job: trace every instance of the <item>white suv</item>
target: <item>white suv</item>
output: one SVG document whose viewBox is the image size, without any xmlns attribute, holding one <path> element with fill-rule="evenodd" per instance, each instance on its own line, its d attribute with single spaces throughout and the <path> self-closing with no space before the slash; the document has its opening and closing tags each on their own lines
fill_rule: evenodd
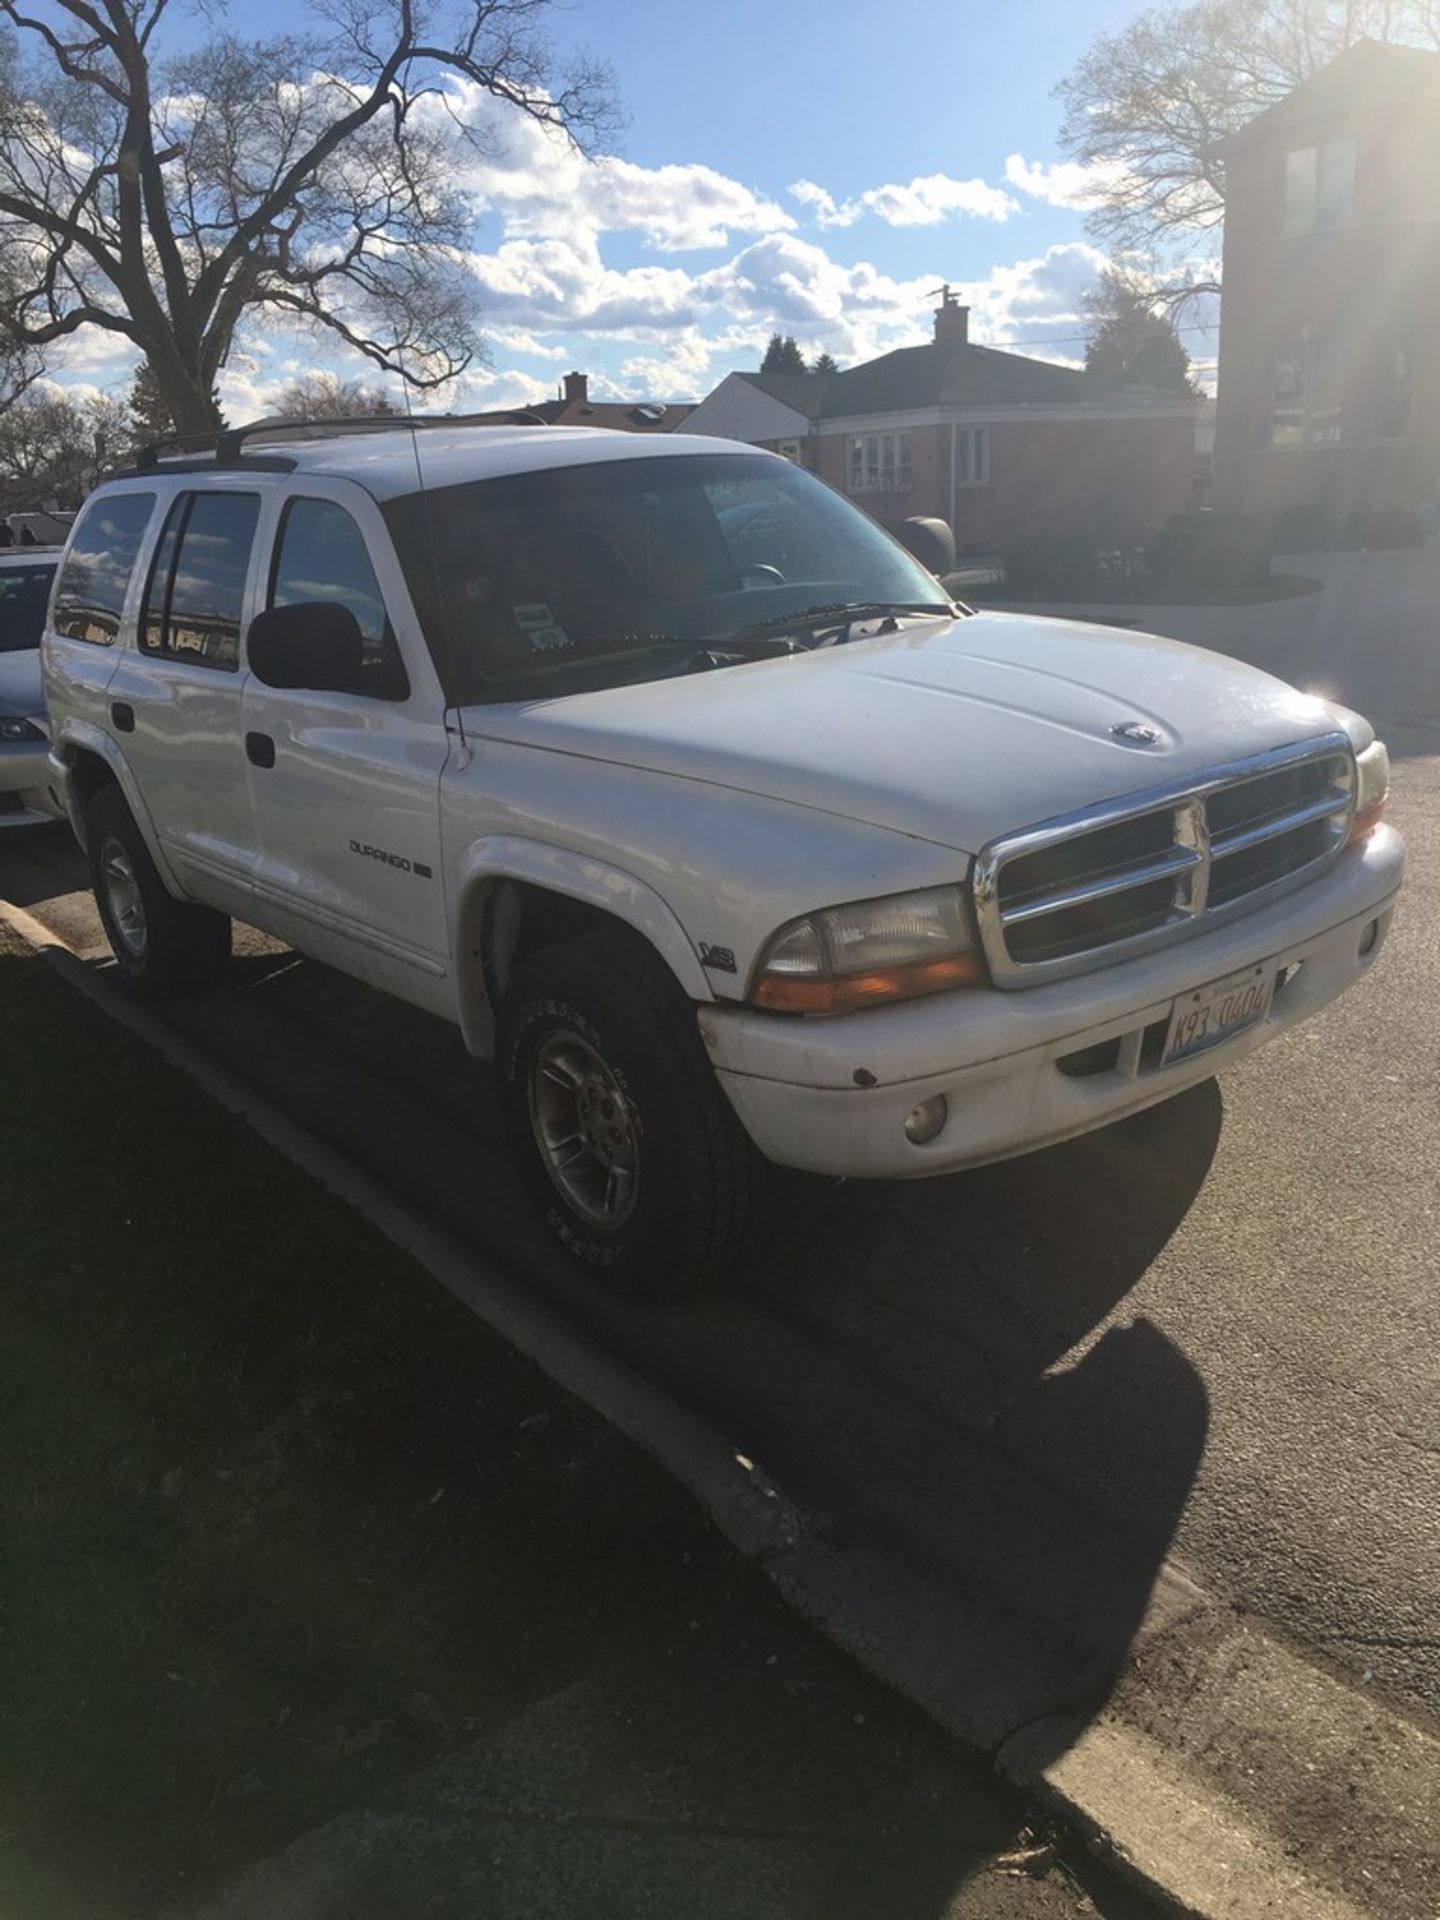
<svg viewBox="0 0 1440 1920">
<path fill-rule="evenodd" d="M 765 1160 L 849 1177 L 930 1175 L 1043 1147 L 1167 1098 L 1315 1012 L 1361 975 L 1382 945 L 1402 878 L 1403 846 L 1383 821 L 1389 762 L 1365 721 L 1233 661 L 1130 632 L 964 611 L 908 552 L 843 499 L 788 462 L 740 445 L 675 435 L 657 443 L 594 430 L 440 422 L 421 430 L 242 430 L 202 457 L 152 460 L 103 484 L 77 521 L 58 580 L 44 649 L 54 774 L 84 845 L 117 963 L 146 992 L 194 986 L 225 962 L 231 915 L 458 1025 L 473 1054 L 496 1057 L 515 1150 L 541 1214 L 572 1255 L 617 1286 L 659 1293 L 694 1284 L 732 1256 L 755 1207 Z"/>
</svg>

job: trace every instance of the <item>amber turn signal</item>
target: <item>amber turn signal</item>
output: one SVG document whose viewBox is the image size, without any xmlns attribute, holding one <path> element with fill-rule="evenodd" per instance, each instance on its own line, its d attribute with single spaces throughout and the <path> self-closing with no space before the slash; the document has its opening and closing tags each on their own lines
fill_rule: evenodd
<svg viewBox="0 0 1440 1920">
<path fill-rule="evenodd" d="M 960 954 L 855 975 L 814 978 L 767 975 L 756 983 L 754 1003 L 770 1010 L 812 1014 L 831 1014 L 855 1010 L 887 1001 L 914 998 L 972 984 L 980 978 L 980 966 L 975 954 Z"/>
<path fill-rule="evenodd" d="M 1351 843 L 1364 839 L 1381 823 L 1388 808 L 1388 792 L 1356 812 L 1352 818 L 1349 835 Z"/>
</svg>

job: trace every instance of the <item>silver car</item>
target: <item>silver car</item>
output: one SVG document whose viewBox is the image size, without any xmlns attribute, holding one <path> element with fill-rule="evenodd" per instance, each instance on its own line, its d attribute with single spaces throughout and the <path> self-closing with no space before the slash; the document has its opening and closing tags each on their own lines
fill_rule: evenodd
<svg viewBox="0 0 1440 1920">
<path fill-rule="evenodd" d="M 48 730 L 41 681 L 39 646 L 49 596 L 61 549 L 22 546 L 0 550 L 0 828 L 40 824 L 63 816 L 63 810 L 52 792 L 48 760 Z"/>
</svg>

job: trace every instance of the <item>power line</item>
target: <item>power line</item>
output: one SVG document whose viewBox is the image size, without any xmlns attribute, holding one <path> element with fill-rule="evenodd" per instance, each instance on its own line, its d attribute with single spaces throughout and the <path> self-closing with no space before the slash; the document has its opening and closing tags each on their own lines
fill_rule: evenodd
<svg viewBox="0 0 1440 1920">
<path fill-rule="evenodd" d="M 1066 336 L 1042 337 L 1028 337 L 1006 340 L 973 342 L 978 345 L 997 347 L 1061 344 L 1070 344 L 1089 341 L 1091 335 L 1083 333 Z M 1194 324 L 1176 328 L 1176 333 L 1219 333 L 1219 326 Z"/>
<path fill-rule="evenodd" d="M 1059 344 L 1089 343 L 1091 333 L 1077 333 L 1066 336 L 1026 337 L 998 340 L 970 341 L 974 345 L 996 348 Z M 846 329 L 852 323 L 841 321 L 821 329 L 811 328 L 803 330 L 807 339 L 824 338 Z M 1194 323 L 1175 327 L 1178 334 L 1219 334 L 1219 323 L 1210 324 Z"/>
</svg>

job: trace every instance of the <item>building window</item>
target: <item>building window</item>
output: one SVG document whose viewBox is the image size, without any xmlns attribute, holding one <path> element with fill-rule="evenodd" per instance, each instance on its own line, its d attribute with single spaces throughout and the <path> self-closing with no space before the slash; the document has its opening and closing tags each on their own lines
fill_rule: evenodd
<svg viewBox="0 0 1440 1920">
<path fill-rule="evenodd" d="M 955 472 L 954 483 L 956 487 L 981 487 L 990 484 L 990 431 L 986 425 L 956 429 L 954 445 Z"/>
<path fill-rule="evenodd" d="M 1277 356 L 1275 363 L 1269 441 L 1272 446 L 1338 445 L 1343 436 L 1343 391 L 1340 349 L 1335 341 L 1308 341 L 1292 351 Z"/>
<path fill-rule="evenodd" d="M 780 456 L 793 464 L 802 465 L 801 443 L 797 440 L 783 440 L 777 443 L 777 450 Z"/>
<path fill-rule="evenodd" d="M 1409 431 L 1413 380 L 1413 356 L 1408 343 L 1395 343 L 1390 347 L 1383 363 L 1378 427 L 1381 438 L 1403 437 Z"/>
<path fill-rule="evenodd" d="M 1291 150 L 1285 156 L 1283 231 L 1288 235 L 1338 227 L 1353 218 L 1356 162 L 1356 142 L 1348 136 L 1314 146 Z"/>
<path fill-rule="evenodd" d="M 855 436 L 850 441 L 850 474 L 849 489 L 852 493 L 871 492 L 896 492 L 909 489 L 911 481 L 908 435 L 904 433 L 881 433 Z"/>
</svg>

